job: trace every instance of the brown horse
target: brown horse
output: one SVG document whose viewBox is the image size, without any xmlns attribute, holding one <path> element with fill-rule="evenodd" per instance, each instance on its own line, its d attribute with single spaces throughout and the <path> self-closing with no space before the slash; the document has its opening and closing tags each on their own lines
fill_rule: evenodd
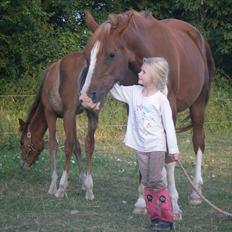
<svg viewBox="0 0 232 232">
<path fill-rule="evenodd" d="M 80 104 L 79 100 L 80 90 L 84 80 L 84 74 L 87 70 L 88 65 L 82 53 L 73 53 L 51 64 L 46 71 L 39 90 L 25 123 L 22 119 L 19 120 L 21 135 L 21 144 L 22 148 L 21 159 L 21 167 L 24 169 L 28 169 L 38 158 L 44 146 L 44 135 L 48 127 L 49 135 L 49 140 L 48 142 L 51 159 L 51 182 L 48 193 L 53 194 L 59 198 L 63 197 L 68 185 L 68 174 L 70 166 L 70 161 L 72 153 L 74 153 L 80 166 L 80 157 L 81 151 L 79 142 L 76 135 L 76 114 L 83 113 L 83 108 Z M 85 149 L 87 157 L 87 175 L 80 171 L 82 183 L 82 187 L 86 192 L 86 199 L 91 200 L 94 198 L 93 192 L 92 169 L 92 156 L 94 148 L 94 134 L 97 127 L 98 119 L 98 114 L 87 110 L 88 124 L 88 131 L 85 142 Z M 63 118 L 64 129 L 66 137 L 64 146 L 65 158 L 63 169 L 63 173 L 59 184 L 59 188 L 57 191 L 57 186 L 56 155 L 58 147 L 56 139 L 56 121 L 58 117 Z"/>
<path fill-rule="evenodd" d="M 204 139 L 204 131 L 203 127 L 205 111 L 215 70 L 214 62 L 209 45 L 199 31 L 191 25 L 185 22 L 175 19 L 157 20 L 148 12 L 138 12 L 131 10 L 119 15 L 110 15 L 108 20 L 99 26 L 97 24 L 90 13 L 87 13 L 87 21 L 90 28 L 94 32 L 87 45 L 84 52 L 86 57 L 90 63 L 85 83 L 82 90 L 81 100 L 83 106 L 94 111 L 99 111 L 103 104 L 104 98 L 115 83 L 118 82 L 124 85 L 137 83 L 137 74 L 140 70 L 142 63 L 142 58 L 156 56 L 164 57 L 168 62 L 170 67 L 170 71 L 168 85 L 168 97 L 172 109 L 174 122 L 176 122 L 177 113 L 189 108 L 190 113 L 191 126 L 186 128 L 193 128 L 193 144 L 196 155 L 196 165 L 194 179 L 195 185 L 199 192 L 203 183 L 201 172 L 201 168 L 202 156 L 205 148 Z M 176 218 L 181 217 L 181 211 L 178 205 L 178 194 L 175 187 L 174 172 L 175 163 L 167 164 L 169 190 Z M 190 198 L 190 202 L 194 204 L 198 204 L 202 202 L 197 194 L 193 191 Z M 141 197 L 134 206 L 140 207 L 140 201 L 145 206 L 144 202 Z"/>
</svg>

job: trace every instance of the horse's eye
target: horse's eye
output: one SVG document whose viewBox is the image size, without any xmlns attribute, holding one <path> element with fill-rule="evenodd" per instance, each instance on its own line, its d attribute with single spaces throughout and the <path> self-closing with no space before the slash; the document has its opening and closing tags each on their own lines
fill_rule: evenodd
<svg viewBox="0 0 232 232">
<path fill-rule="evenodd" d="M 112 52 L 108 54 L 108 56 L 111 60 L 112 59 L 115 57 L 115 53 Z"/>
</svg>

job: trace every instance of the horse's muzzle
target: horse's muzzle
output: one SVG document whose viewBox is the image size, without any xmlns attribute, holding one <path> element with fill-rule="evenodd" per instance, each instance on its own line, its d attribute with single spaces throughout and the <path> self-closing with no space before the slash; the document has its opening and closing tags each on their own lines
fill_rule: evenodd
<svg viewBox="0 0 232 232">
<path fill-rule="evenodd" d="M 20 167 L 24 170 L 29 170 L 31 167 L 32 166 L 28 164 L 28 162 L 22 159 L 20 159 Z"/>
<path fill-rule="evenodd" d="M 80 97 L 79 98 L 81 105 L 85 108 L 96 112 L 100 111 L 100 102 L 98 102 L 94 103 L 92 99 L 92 98 L 89 97 L 86 93 L 82 93 Z"/>
</svg>

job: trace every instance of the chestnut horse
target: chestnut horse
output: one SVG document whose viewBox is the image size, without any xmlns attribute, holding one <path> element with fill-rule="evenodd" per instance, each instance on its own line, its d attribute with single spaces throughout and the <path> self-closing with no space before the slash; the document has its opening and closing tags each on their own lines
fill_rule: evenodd
<svg viewBox="0 0 232 232">
<path fill-rule="evenodd" d="M 83 113 L 83 108 L 80 104 L 79 100 L 80 90 L 84 80 L 84 74 L 87 70 L 88 65 L 82 53 L 73 53 L 51 64 L 46 71 L 39 90 L 28 116 L 26 122 L 20 119 L 19 120 L 21 135 L 21 146 L 22 150 L 20 163 L 23 169 L 28 169 L 38 158 L 44 146 L 44 135 L 48 127 L 49 135 L 49 140 L 48 142 L 51 159 L 51 182 L 48 193 L 54 195 L 59 198 L 63 197 L 68 185 L 68 174 L 70 166 L 70 161 L 72 153 L 74 153 L 80 166 L 80 157 L 81 151 L 79 142 L 76 135 L 76 114 Z M 92 156 L 94 148 L 94 135 L 98 122 L 98 113 L 96 113 L 86 110 L 88 121 L 88 131 L 85 142 L 85 149 L 87 157 L 87 175 L 80 170 L 80 175 L 82 182 L 82 189 L 86 191 L 85 199 L 90 200 L 94 198 L 93 192 L 92 169 Z M 62 176 L 59 184 L 59 188 L 57 191 L 57 186 L 56 155 L 58 147 L 56 136 L 56 121 L 58 117 L 63 118 L 63 122 L 65 134 L 66 135 L 64 147 L 65 157 Z"/>
<path fill-rule="evenodd" d="M 168 85 L 168 98 L 172 109 L 174 122 L 176 122 L 177 113 L 189 108 L 191 125 L 185 129 L 193 128 L 193 144 L 196 155 L 196 164 L 194 178 L 194 183 L 199 192 L 203 183 L 201 171 L 202 156 L 205 148 L 203 127 L 205 111 L 215 70 L 214 62 L 209 45 L 199 31 L 194 27 L 186 22 L 175 19 L 158 20 L 152 16 L 149 12 L 138 12 L 131 10 L 119 15 L 110 15 L 107 21 L 98 26 L 91 14 L 87 12 L 87 23 L 90 28 L 94 32 L 89 41 L 84 51 L 86 58 L 90 63 L 85 83 L 82 89 L 82 94 L 80 98 L 83 106 L 93 111 L 99 111 L 103 104 L 104 98 L 116 82 L 124 85 L 137 83 L 137 74 L 140 70 L 143 58 L 155 56 L 163 57 L 168 61 L 170 69 Z M 172 202 L 175 215 L 177 219 L 182 217 L 181 211 L 178 205 L 178 193 L 175 186 L 174 171 L 175 163 L 166 164 L 168 174 L 167 177 L 170 195 Z M 142 194 L 142 188 L 140 185 L 140 197 L 136 203 L 135 208 L 144 208 L 145 204 Z M 191 204 L 200 204 L 202 199 L 193 191 L 190 197 Z"/>
</svg>

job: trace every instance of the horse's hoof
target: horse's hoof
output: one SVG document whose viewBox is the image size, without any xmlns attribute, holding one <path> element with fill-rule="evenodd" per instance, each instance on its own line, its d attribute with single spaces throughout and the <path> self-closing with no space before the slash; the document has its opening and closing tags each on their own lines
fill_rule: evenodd
<svg viewBox="0 0 232 232">
<path fill-rule="evenodd" d="M 202 200 L 197 193 L 194 192 L 190 195 L 189 199 L 189 203 L 192 205 L 200 205 L 202 202 Z"/>
<path fill-rule="evenodd" d="M 202 202 L 201 198 L 194 198 L 190 197 L 189 202 L 189 204 L 194 205 L 200 205 Z"/>
<path fill-rule="evenodd" d="M 86 191 L 86 188 L 84 184 L 82 184 L 81 189 L 82 191 Z"/>
<path fill-rule="evenodd" d="M 133 214 L 147 214 L 147 210 L 146 207 L 134 207 L 133 212 Z"/>
<path fill-rule="evenodd" d="M 59 198 L 64 198 L 65 192 L 61 189 L 59 189 L 55 194 L 56 197 Z"/>
<path fill-rule="evenodd" d="M 174 221 L 178 221 L 182 220 L 182 211 L 180 210 L 177 212 L 172 213 L 174 214 Z"/>
<path fill-rule="evenodd" d="M 57 189 L 49 189 L 48 194 L 53 195 L 55 195 L 57 191 Z"/>
<path fill-rule="evenodd" d="M 53 195 L 55 195 L 57 191 L 57 187 L 55 186 L 50 186 L 48 192 L 48 194 Z"/>
<path fill-rule="evenodd" d="M 86 200 L 90 200 L 90 201 L 94 200 L 94 194 L 87 191 L 85 197 Z"/>
</svg>

